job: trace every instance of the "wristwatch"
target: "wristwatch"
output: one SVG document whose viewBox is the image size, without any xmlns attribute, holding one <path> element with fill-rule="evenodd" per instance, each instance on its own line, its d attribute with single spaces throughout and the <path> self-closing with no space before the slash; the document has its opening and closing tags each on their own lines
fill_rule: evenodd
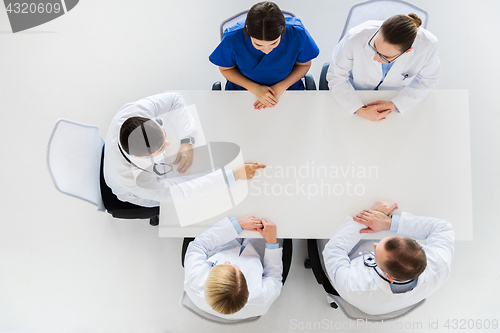
<svg viewBox="0 0 500 333">
<path fill-rule="evenodd" d="M 195 141 L 196 140 L 192 137 L 189 137 L 181 140 L 181 144 L 188 143 L 192 145 L 194 145 Z"/>
</svg>

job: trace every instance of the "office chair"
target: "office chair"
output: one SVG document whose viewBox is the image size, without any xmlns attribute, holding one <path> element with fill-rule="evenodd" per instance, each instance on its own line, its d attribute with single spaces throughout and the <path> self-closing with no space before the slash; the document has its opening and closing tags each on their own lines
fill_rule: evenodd
<svg viewBox="0 0 500 333">
<path fill-rule="evenodd" d="M 119 201 L 105 182 L 103 172 L 104 150 L 104 141 L 99 135 L 99 127 L 79 123 L 64 119 L 58 119 L 49 140 L 47 155 L 48 168 L 56 188 L 61 192 L 92 203 L 101 211 L 107 210 L 113 217 L 124 219 L 149 219 L 151 225 L 155 226 L 159 224 L 159 207 L 142 207 L 131 203 Z"/>
<path fill-rule="evenodd" d="M 260 318 L 260 316 L 243 319 L 235 320 L 230 320 L 221 318 L 210 314 L 198 308 L 189 298 L 185 291 L 184 291 L 180 301 L 181 306 L 192 312 L 202 318 L 209 321 L 218 323 L 227 324 L 237 324 L 250 322 L 255 321 Z M 283 264 L 282 283 L 284 285 L 290 269 L 292 257 L 293 248 L 292 239 L 284 239 L 282 245 L 283 251 L 282 260 Z M 181 262 L 183 268 L 186 252 L 190 242 L 194 240 L 194 238 L 184 238 L 182 247 L 181 256 Z"/>
<path fill-rule="evenodd" d="M 185 291 L 184 291 L 179 302 L 181 306 L 199 317 L 207 321 L 220 324 L 233 325 L 247 323 L 256 321 L 261 317 L 259 316 L 242 319 L 234 320 L 222 318 L 216 316 L 208 313 L 204 311 L 197 307 L 194 303 L 189 297 Z"/>
<path fill-rule="evenodd" d="M 220 38 L 222 41 L 224 31 L 228 28 L 233 26 L 239 22 L 246 19 L 247 13 L 249 11 L 243 11 L 227 19 L 221 23 L 220 28 Z M 316 90 L 316 85 L 313 76 L 310 74 L 306 74 L 304 77 L 304 82 L 306 90 Z M 222 90 L 221 81 L 216 81 L 212 86 L 212 91 Z M 283 11 L 285 18 L 290 17 L 295 17 L 294 13 Z"/>
<path fill-rule="evenodd" d="M 312 270 L 318 284 L 321 284 L 327 295 L 327 300 L 331 307 L 335 309 L 340 308 L 343 313 L 350 319 L 355 320 L 360 319 L 372 321 L 383 321 L 392 320 L 403 317 L 424 303 L 425 299 L 411 306 L 387 314 L 375 315 L 368 314 L 360 310 L 343 299 L 339 295 L 332 285 L 325 271 L 322 261 L 322 254 L 320 254 L 328 242 L 328 239 L 322 239 L 318 240 L 314 239 L 308 239 L 307 241 L 308 257 L 304 263 L 304 267 Z M 356 252 L 356 247 L 352 252 Z"/>
<path fill-rule="evenodd" d="M 370 0 L 354 5 L 350 10 L 348 16 L 339 40 L 340 41 L 350 29 L 368 20 L 378 20 L 383 21 L 392 16 L 398 14 L 402 14 L 406 15 L 410 13 L 415 13 L 421 18 L 422 22 L 421 26 L 425 29 L 427 27 L 428 19 L 428 13 L 424 10 L 410 3 L 400 0 Z M 328 90 L 328 83 L 326 80 L 326 76 L 330 63 L 328 62 L 323 65 L 320 76 L 319 85 L 319 90 Z"/>
</svg>

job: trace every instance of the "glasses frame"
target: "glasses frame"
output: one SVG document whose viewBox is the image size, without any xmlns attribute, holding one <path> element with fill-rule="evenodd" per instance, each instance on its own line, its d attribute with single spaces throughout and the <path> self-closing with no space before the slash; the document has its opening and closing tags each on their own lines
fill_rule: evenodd
<svg viewBox="0 0 500 333">
<path fill-rule="evenodd" d="M 371 43 L 374 38 L 378 33 L 380 29 L 371 37 L 371 38 L 368 42 L 368 46 L 386 63 L 391 63 L 393 62 L 402 55 L 408 51 L 411 47 L 401 53 L 397 56 L 395 57 L 391 60 L 389 60 L 375 49 L 374 46 L 371 45 Z"/>
</svg>

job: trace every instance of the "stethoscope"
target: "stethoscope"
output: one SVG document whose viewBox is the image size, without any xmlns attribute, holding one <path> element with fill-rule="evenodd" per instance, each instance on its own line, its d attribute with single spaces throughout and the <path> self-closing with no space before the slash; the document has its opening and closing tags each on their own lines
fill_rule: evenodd
<svg viewBox="0 0 500 333">
<path fill-rule="evenodd" d="M 170 163 L 154 163 L 153 166 L 153 172 L 159 176 L 163 176 L 173 171 L 173 165 Z M 142 170 L 146 172 L 151 172 L 147 170 L 140 167 L 129 159 L 121 146 L 119 139 L 117 143 L 120 151 L 122 155 L 129 163 L 137 168 Z M 163 121 L 160 119 L 155 119 L 155 120 L 160 126 L 160 128 L 163 124 Z M 143 125 L 141 123 L 141 127 L 144 134 L 145 136 L 145 130 Z M 165 170 L 163 171 L 159 171 L 157 167 L 161 167 Z M 148 151 L 150 147 L 148 146 Z"/>
<path fill-rule="evenodd" d="M 391 283 L 391 282 L 387 277 L 383 275 L 379 272 L 378 267 L 375 261 L 375 257 L 373 253 L 371 252 L 366 251 L 363 253 L 363 257 L 364 265 L 368 267 L 373 268 L 379 277 L 386 281 L 386 282 Z M 393 280 L 392 284 L 397 285 L 405 285 L 411 283 L 415 281 L 413 278 L 412 280 L 404 281 L 395 281 Z"/>
</svg>

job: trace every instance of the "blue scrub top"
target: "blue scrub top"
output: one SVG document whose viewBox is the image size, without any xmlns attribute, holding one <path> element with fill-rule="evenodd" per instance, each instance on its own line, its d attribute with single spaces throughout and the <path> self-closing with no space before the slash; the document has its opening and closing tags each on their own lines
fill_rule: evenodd
<svg viewBox="0 0 500 333">
<path fill-rule="evenodd" d="M 281 81 L 289 75 L 293 68 L 295 62 L 305 63 L 317 57 L 319 53 L 319 49 L 314 41 L 299 19 L 294 17 L 285 17 L 286 30 L 278 46 L 267 55 L 253 46 L 250 37 L 246 36 L 243 30 L 245 21 L 242 21 L 224 31 L 223 38 L 221 42 L 208 58 L 213 64 L 223 67 L 231 67 L 236 66 L 241 73 L 248 78 L 262 85 L 271 86 Z M 245 89 L 229 81 L 226 86 L 226 90 L 242 90 Z M 301 80 L 289 87 L 290 90 L 305 90 Z"/>
</svg>

